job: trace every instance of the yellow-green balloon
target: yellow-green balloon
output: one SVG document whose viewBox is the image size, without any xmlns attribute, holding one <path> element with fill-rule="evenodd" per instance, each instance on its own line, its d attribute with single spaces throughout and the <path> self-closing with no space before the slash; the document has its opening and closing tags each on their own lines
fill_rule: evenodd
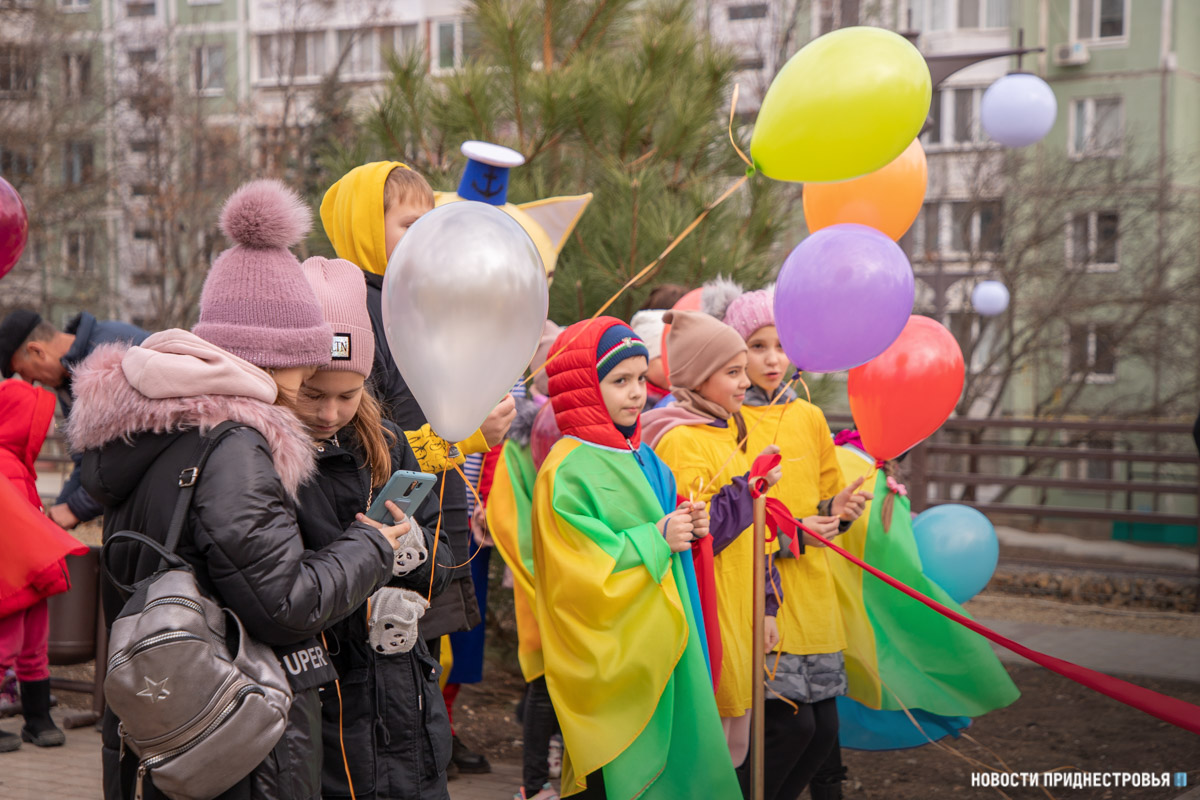
<svg viewBox="0 0 1200 800">
<path fill-rule="evenodd" d="M 823 35 L 802 48 L 784 66 L 769 87 L 757 117 L 751 143 L 751 156 L 757 170 L 774 179 L 801 182 L 829 182 L 849 179 L 877 170 L 894 160 L 920 132 L 929 111 L 932 87 L 928 66 L 919 51 L 903 37 L 878 27 L 849 27 Z"/>
</svg>

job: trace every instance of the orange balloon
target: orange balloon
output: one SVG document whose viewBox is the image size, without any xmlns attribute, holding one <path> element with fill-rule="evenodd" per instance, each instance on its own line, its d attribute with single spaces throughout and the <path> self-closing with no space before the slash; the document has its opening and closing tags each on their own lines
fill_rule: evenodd
<svg viewBox="0 0 1200 800">
<path fill-rule="evenodd" d="M 919 140 L 915 140 L 894 160 L 879 170 L 850 180 L 832 183 L 805 183 L 803 190 L 803 208 L 810 233 L 839 223 L 858 223 L 877 229 L 895 241 L 899 240 L 913 224 L 922 206 L 927 186 L 927 164 L 925 154 Z"/>
<path fill-rule="evenodd" d="M 671 310 L 680 310 L 699 311 L 701 308 L 702 288 L 698 288 L 688 292 L 675 303 Z M 667 336 L 671 328 L 670 324 L 665 324 L 663 330 L 661 342 L 661 353 L 663 372 L 667 382 L 666 388 L 670 388 L 670 375 L 668 361 Z"/>
<path fill-rule="evenodd" d="M 913 315 L 909 319 L 897 340 L 873 360 L 850 370 L 847 385 L 851 411 L 866 451 L 876 459 L 885 460 L 897 457 L 935 432 L 950 415 L 961 396 L 965 377 L 964 359 L 958 343 L 945 327 L 931 318 Z"/>
</svg>

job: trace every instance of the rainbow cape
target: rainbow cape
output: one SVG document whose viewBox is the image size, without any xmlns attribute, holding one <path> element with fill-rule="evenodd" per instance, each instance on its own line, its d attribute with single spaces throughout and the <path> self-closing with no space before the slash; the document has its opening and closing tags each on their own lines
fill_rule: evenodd
<svg viewBox="0 0 1200 800">
<path fill-rule="evenodd" d="M 986 640 L 908 596 L 899 593 L 845 559 L 831 554 L 829 559 L 846 628 L 848 645 L 845 655 L 850 698 L 839 698 L 840 734 L 842 746 L 874 750 L 918 746 L 965 728 L 971 719 L 1014 702 L 1020 694 Z M 924 575 L 912 532 L 910 506 L 906 497 L 896 496 L 890 530 L 883 531 L 880 502 L 888 491 L 883 470 L 876 471 L 873 460 L 855 448 L 840 445 L 836 452 L 846 481 L 874 474 L 874 497 L 861 517 L 836 543 L 859 558 L 960 613 L 967 613 L 938 586 Z M 905 708 L 913 712 L 928 738 L 906 717 Z"/>
<path fill-rule="evenodd" d="M 533 506 L 533 548 L 535 599 L 547 683 L 564 737 L 562 792 L 565 797 L 585 789 L 587 775 L 602 769 L 608 800 L 691 800 L 698 797 L 737 798 L 740 791 L 721 728 L 686 576 L 680 557 L 672 554 L 654 523 L 677 504 L 674 477 L 645 443 L 634 452 L 603 447 L 566 436 L 553 447 L 536 478 Z"/>
</svg>

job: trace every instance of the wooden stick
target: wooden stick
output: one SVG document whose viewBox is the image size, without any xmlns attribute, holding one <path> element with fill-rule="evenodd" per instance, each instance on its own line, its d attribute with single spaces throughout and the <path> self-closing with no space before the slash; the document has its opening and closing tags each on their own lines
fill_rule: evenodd
<svg viewBox="0 0 1200 800">
<path fill-rule="evenodd" d="M 750 800 L 763 800 L 765 779 L 764 765 L 765 639 L 765 593 L 766 495 L 754 499 L 753 549 L 753 610 L 753 664 L 751 673 L 753 684 L 750 755 Z"/>
</svg>

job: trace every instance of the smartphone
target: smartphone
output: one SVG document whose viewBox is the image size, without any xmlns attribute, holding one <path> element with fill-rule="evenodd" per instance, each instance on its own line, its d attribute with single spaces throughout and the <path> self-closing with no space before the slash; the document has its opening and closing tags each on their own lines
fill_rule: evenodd
<svg viewBox="0 0 1200 800">
<path fill-rule="evenodd" d="M 436 480 L 435 476 L 428 473 L 403 470 L 397 470 L 377 493 L 375 499 L 366 513 L 367 518 L 389 525 L 394 523 L 393 517 L 385 506 L 385 501 L 392 500 L 407 516 L 416 510 L 425 499 Z"/>
</svg>

